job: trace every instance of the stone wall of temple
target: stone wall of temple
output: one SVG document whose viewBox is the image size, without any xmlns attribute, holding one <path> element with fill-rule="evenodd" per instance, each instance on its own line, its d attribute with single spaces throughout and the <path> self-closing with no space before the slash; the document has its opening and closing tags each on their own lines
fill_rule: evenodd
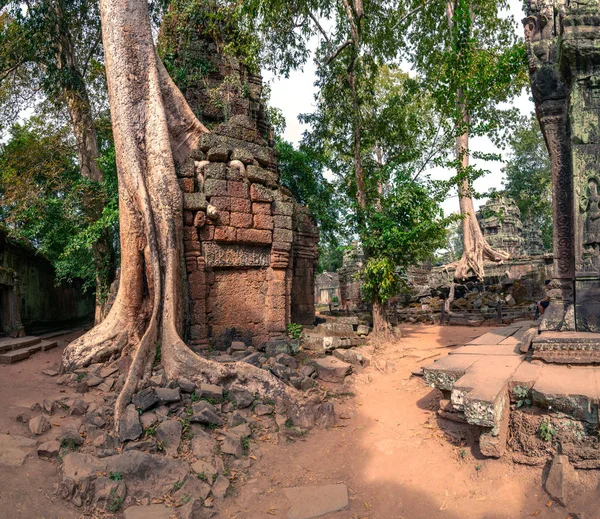
<svg viewBox="0 0 600 519">
<path fill-rule="evenodd" d="M 4 231 L 0 230 L 0 332 L 14 336 L 44 328 L 56 328 L 77 321 L 93 318 L 95 306 L 95 297 L 93 293 L 83 293 L 81 281 L 75 279 L 72 283 L 63 282 L 57 286 L 54 269 L 51 263 L 40 255 L 32 247 L 12 241 Z"/>
<path fill-rule="evenodd" d="M 308 210 L 296 203 L 290 192 L 278 184 L 277 162 L 274 150 L 265 143 L 257 144 L 257 132 L 249 119 L 239 116 L 217 127 L 214 133 L 204 135 L 193 158 L 179 175 L 184 199 L 184 245 L 189 286 L 189 302 L 188 339 L 190 344 L 202 347 L 236 333 L 239 337 L 256 345 L 285 335 L 288 322 L 312 324 L 314 317 L 314 279 L 317 260 L 318 230 Z M 237 132 L 246 136 L 245 140 L 228 137 Z"/>
<path fill-rule="evenodd" d="M 364 304 L 361 297 L 361 282 L 359 277 L 359 273 L 363 266 L 364 258 L 362 247 L 360 243 L 354 242 L 351 248 L 344 252 L 342 267 L 338 271 L 340 290 L 340 301 L 343 308 L 351 310 L 362 308 Z"/>
<path fill-rule="evenodd" d="M 316 277 L 315 290 L 315 300 L 316 304 L 329 304 L 333 302 L 335 297 L 340 302 L 340 287 L 339 276 L 337 272 L 323 272 Z"/>
</svg>

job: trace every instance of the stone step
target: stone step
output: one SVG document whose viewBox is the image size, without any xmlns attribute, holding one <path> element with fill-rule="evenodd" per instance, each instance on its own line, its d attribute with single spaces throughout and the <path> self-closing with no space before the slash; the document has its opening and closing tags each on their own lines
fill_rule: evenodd
<svg viewBox="0 0 600 519">
<path fill-rule="evenodd" d="M 448 355 L 497 355 L 506 356 L 519 355 L 520 353 L 517 345 L 513 345 L 501 343 L 497 345 L 469 345 L 463 346 L 451 351 Z"/>
<path fill-rule="evenodd" d="M 69 334 L 75 331 L 77 331 L 77 329 L 66 329 L 68 330 L 63 330 L 55 331 L 43 334 L 38 337 L 43 340 L 48 339 L 52 339 L 57 337 Z"/>
<path fill-rule="evenodd" d="M 2 353 L 29 346 L 34 345 L 40 342 L 42 340 L 38 337 L 32 336 L 25 336 L 27 337 L 13 338 L 8 338 L 0 339 L 0 353 Z"/>
<path fill-rule="evenodd" d="M 455 382 L 465 375 L 466 371 L 477 361 L 485 357 L 482 355 L 449 355 L 437 360 L 430 364 L 423 367 L 423 373 L 426 383 L 431 386 L 443 390 L 452 391 Z"/>
<path fill-rule="evenodd" d="M 32 354 L 41 351 L 42 347 L 41 341 L 40 343 L 34 345 L 21 348 L 6 353 L 0 354 L 0 364 L 11 364 L 27 358 Z"/>
<path fill-rule="evenodd" d="M 507 338 L 515 334 L 520 328 L 516 326 L 508 326 L 508 327 L 496 329 L 477 338 L 468 343 L 469 345 L 484 344 L 482 345 L 498 344 Z"/>
<path fill-rule="evenodd" d="M 491 428 L 497 426 L 505 407 L 508 403 L 508 390 L 510 379 L 524 359 L 520 355 L 506 356 L 499 356 L 487 355 L 471 365 L 463 377 L 455 382 L 452 389 L 451 400 L 454 408 L 464 413 L 468 423 Z"/>
<path fill-rule="evenodd" d="M 58 346 L 58 341 L 56 340 L 51 339 L 49 340 L 45 340 L 41 342 L 42 350 L 43 351 L 47 351 L 54 348 Z"/>
</svg>

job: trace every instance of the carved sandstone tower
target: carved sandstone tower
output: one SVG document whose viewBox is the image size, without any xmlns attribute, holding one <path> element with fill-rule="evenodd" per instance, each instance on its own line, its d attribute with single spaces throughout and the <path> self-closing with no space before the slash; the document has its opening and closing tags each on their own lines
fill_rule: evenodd
<svg viewBox="0 0 600 519">
<path fill-rule="evenodd" d="M 534 356 L 548 361 L 575 363 L 600 362 L 600 195 L 600 5 L 598 0 L 528 0 L 528 17 L 524 21 L 531 85 L 538 117 L 550 155 L 553 180 L 554 272 L 550 293 L 551 302 L 540 327 L 541 334 L 534 344 Z"/>
<path fill-rule="evenodd" d="M 262 78 L 234 56 L 222 53 L 220 44 L 202 31 L 202 24 L 181 26 L 175 16 L 161 28 L 160 46 L 170 54 L 165 59 L 191 107 L 212 132 L 203 136 L 193 157 L 179 175 L 184 198 L 185 255 L 189 289 L 189 313 L 186 339 L 189 344 L 201 349 L 214 342 L 231 340 L 232 334 L 257 346 L 267 341 L 285 337 L 287 323 L 313 324 L 314 316 L 314 287 L 317 258 L 318 230 L 310 212 L 295 201 L 290 192 L 279 184 L 277 153 L 273 146 L 272 131 L 263 101 Z"/>
</svg>

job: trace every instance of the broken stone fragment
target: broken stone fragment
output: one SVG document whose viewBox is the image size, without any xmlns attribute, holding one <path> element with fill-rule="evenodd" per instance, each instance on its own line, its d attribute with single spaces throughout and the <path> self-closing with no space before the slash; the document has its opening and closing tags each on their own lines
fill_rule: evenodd
<svg viewBox="0 0 600 519">
<path fill-rule="evenodd" d="M 37 450 L 37 453 L 40 458 L 46 458 L 48 459 L 53 458 L 57 458 L 59 454 L 60 448 L 60 442 L 56 440 L 52 440 L 44 443 L 39 446 Z"/>
<path fill-rule="evenodd" d="M 122 443 L 129 440 L 135 440 L 140 437 L 143 432 L 139 417 L 139 413 L 133 404 L 130 404 L 125 411 L 119 429 L 119 438 Z"/>
<path fill-rule="evenodd" d="M 194 435 L 191 444 L 192 454 L 197 458 L 204 458 L 211 457 L 215 453 L 216 447 L 216 440 L 210 435 L 204 431 L 198 426 L 192 426 Z"/>
<path fill-rule="evenodd" d="M 237 436 L 241 438 L 243 438 L 248 437 L 252 435 L 252 431 L 250 427 L 247 423 L 244 423 L 233 428 L 229 429 L 228 434 L 227 432 L 228 435 Z"/>
<path fill-rule="evenodd" d="M 314 363 L 319 378 L 324 381 L 335 383 L 343 383 L 345 377 L 352 372 L 352 365 L 333 357 L 317 358 Z"/>
<path fill-rule="evenodd" d="M 218 219 L 219 215 L 219 213 L 218 209 L 214 206 L 210 204 L 209 204 L 206 209 L 206 215 L 210 220 L 214 220 Z"/>
<path fill-rule="evenodd" d="M 147 388 L 135 394 L 133 398 L 133 403 L 135 407 L 143 412 L 151 408 L 159 402 L 158 396 L 157 396 L 154 388 Z"/>
<path fill-rule="evenodd" d="M 85 382 L 88 387 L 93 387 L 98 386 L 104 382 L 104 379 L 93 373 L 90 373 L 86 378 Z"/>
<path fill-rule="evenodd" d="M 86 402 L 79 398 L 77 398 L 72 405 L 70 409 L 70 415 L 75 416 L 84 416 L 89 406 Z"/>
<path fill-rule="evenodd" d="M 296 355 L 299 351 L 299 341 L 293 340 L 279 340 L 277 341 L 270 341 L 264 345 L 265 354 L 269 357 L 275 357 L 280 354 L 283 353 L 290 355 Z"/>
<path fill-rule="evenodd" d="M 242 456 L 243 452 L 243 448 L 240 436 L 233 434 L 227 434 L 224 439 L 221 446 L 221 451 L 225 454 L 229 454 L 238 457 Z"/>
<path fill-rule="evenodd" d="M 48 431 L 51 427 L 50 423 L 44 415 L 39 415 L 30 419 L 28 423 L 31 432 L 36 435 L 41 435 Z"/>
<path fill-rule="evenodd" d="M 220 404 L 223 400 L 223 390 L 221 386 L 210 384 L 201 384 L 199 388 L 196 390 L 195 395 L 200 399 L 206 399 Z"/>
<path fill-rule="evenodd" d="M 205 408 L 197 414 L 195 414 L 190 417 L 190 422 L 195 423 L 199 423 L 208 425 L 221 426 L 223 423 L 222 419 L 219 417 L 215 411 L 209 408 Z"/>
<path fill-rule="evenodd" d="M 175 493 L 175 497 L 183 501 L 185 501 L 192 497 L 204 500 L 210 495 L 211 487 L 207 482 L 200 479 L 194 475 L 188 475 L 185 480 L 181 488 Z"/>
<path fill-rule="evenodd" d="M 369 326 L 364 325 L 358 325 L 356 333 L 359 336 L 365 336 L 369 335 L 370 331 L 371 331 Z"/>
<path fill-rule="evenodd" d="M 212 494 L 217 498 L 224 498 L 230 485 L 230 483 L 228 479 L 221 475 L 219 475 L 216 480 L 213 484 L 212 489 Z"/>
<path fill-rule="evenodd" d="M 179 379 L 177 382 L 178 385 L 184 393 L 193 393 L 196 389 L 196 384 L 186 379 Z"/>
<path fill-rule="evenodd" d="M 100 508 L 106 508 L 111 506 L 115 507 L 115 502 L 123 503 L 127 495 L 127 488 L 125 482 L 121 480 L 117 481 L 105 476 L 100 476 L 94 482 L 94 504 Z"/>
<path fill-rule="evenodd" d="M 230 427 L 234 427 L 241 424 L 245 423 L 247 420 L 245 416 L 240 411 L 234 410 L 228 421 L 228 426 Z"/>
<path fill-rule="evenodd" d="M 156 395 L 161 403 L 169 403 L 178 402 L 181 400 L 180 387 L 174 388 L 155 388 Z"/>
<path fill-rule="evenodd" d="M 298 365 L 297 360 L 293 357 L 287 354 L 283 353 L 281 353 L 275 357 L 276 362 L 292 369 L 297 369 Z"/>
<path fill-rule="evenodd" d="M 246 389 L 240 386 L 234 386 L 236 385 L 230 387 L 229 392 L 229 396 L 232 401 L 236 403 L 237 408 L 242 409 L 246 408 L 251 406 L 254 400 L 254 396 Z"/>
<path fill-rule="evenodd" d="M 216 476 L 217 470 L 213 463 L 205 460 L 198 460 L 191 465 L 191 470 L 200 476 L 200 479 L 206 481 L 211 485 L 213 481 L 213 476 Z"/>
<path fill-rule="evenodd" d="M 179 447 L 181 441 L 182 429 L 181 423 L 177 420 L 166 420 L 157 427 L 156 432 L 156 438 L 158 443 L 163 447 L 166 454 L 173 457 L 177 455 Z"/>
<path fill-rule="evenodd" d="M 234 351 L 244 351 L 247 349 L 246 344 L 240 341 L 233 341 L 231 344 L 231 350 Z"/>
<path fill-rule="evenodd" d="M 569 498 L 573 495 L 576 486 L 579 480 L 577 473 L 570 463 L 567 455 L 556 455 L 552 463 L 545 485 L 546 490 L 551 498 L 559 502 L 562 506 L 567 507 L 569 502 Z"/>
<path fill-rule="evenodd" d="M 254 412 L 259 416 L 263 416 L 272 414 L 274 412 L 274 408 L 270 405 L 260 404 L 254 408 Z"/>
<path fill-rule="evenodd" d="M 60 439 L 61 445 L 72 448 L 74 446 L 81 446 L 83 443 L 83 439 L 80 434 L 73 426 L 69 426 L 62 432 L 59 438 Z"/>
<path fill-rule="evenodd" d="M 51 415 L 53 415 L 56 409 L 56 405 L 55 401 L 46 399 L 44 399 L 42 405 L 43 410 L 46 414 Z"/>
</svg>

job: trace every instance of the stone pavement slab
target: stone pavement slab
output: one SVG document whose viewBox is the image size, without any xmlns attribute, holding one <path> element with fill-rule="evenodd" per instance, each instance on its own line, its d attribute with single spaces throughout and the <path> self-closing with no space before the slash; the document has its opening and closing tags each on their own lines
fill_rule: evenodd
<svg viewBox="0 0 600 519">
<path fill-rule="evenodd" d="M 496 329 L 481 336 L 473 340 L 468 343 L 470 345 L 474 345 L 478 344 L 487 345 L 499 344 L 500 342 L 516 333 L 521 327 L 519 326 L 510 326 Z"/>
<path fill-rule="evenodd" d="M 0 434 L 0 465 L 13 466 L 11 467 L 21 466 L 25 460 L 27 456 L 35 451 L 37 443 L 35 440 L 20 436 L 12 435 Z"/>
<path fill-rule="evenodd" d="M 493 355 L 510 356 L 519 355 L 519 349 L 514 345 L 506 345 L 501 343 L 497 345 L 468 345 L 460 347 L 450 352 L 449 355 L 455 355 L 459 354 L 466 355 Z"/>
<path fill-rule="evenodd" d="M 472 364 L 477 361 L 485 357 L 482 355 L 449 355 L 423 367 L 423 373 L 427 384 L 443 390 L 452 390 L 455 381 L 461 378 Z"/>
<path fill-rule="evenodd" d="M 325 514 L 341 510 L 348 506 L 348 493 L 346 485 L 342 484 L 330 484 L 332 485 L 314 486 L 296 487 L 284 489 L 284 493 L 291 504 L 287 517 L 289 519 L 310 519 L 319 517 Z"/>
</svg>

